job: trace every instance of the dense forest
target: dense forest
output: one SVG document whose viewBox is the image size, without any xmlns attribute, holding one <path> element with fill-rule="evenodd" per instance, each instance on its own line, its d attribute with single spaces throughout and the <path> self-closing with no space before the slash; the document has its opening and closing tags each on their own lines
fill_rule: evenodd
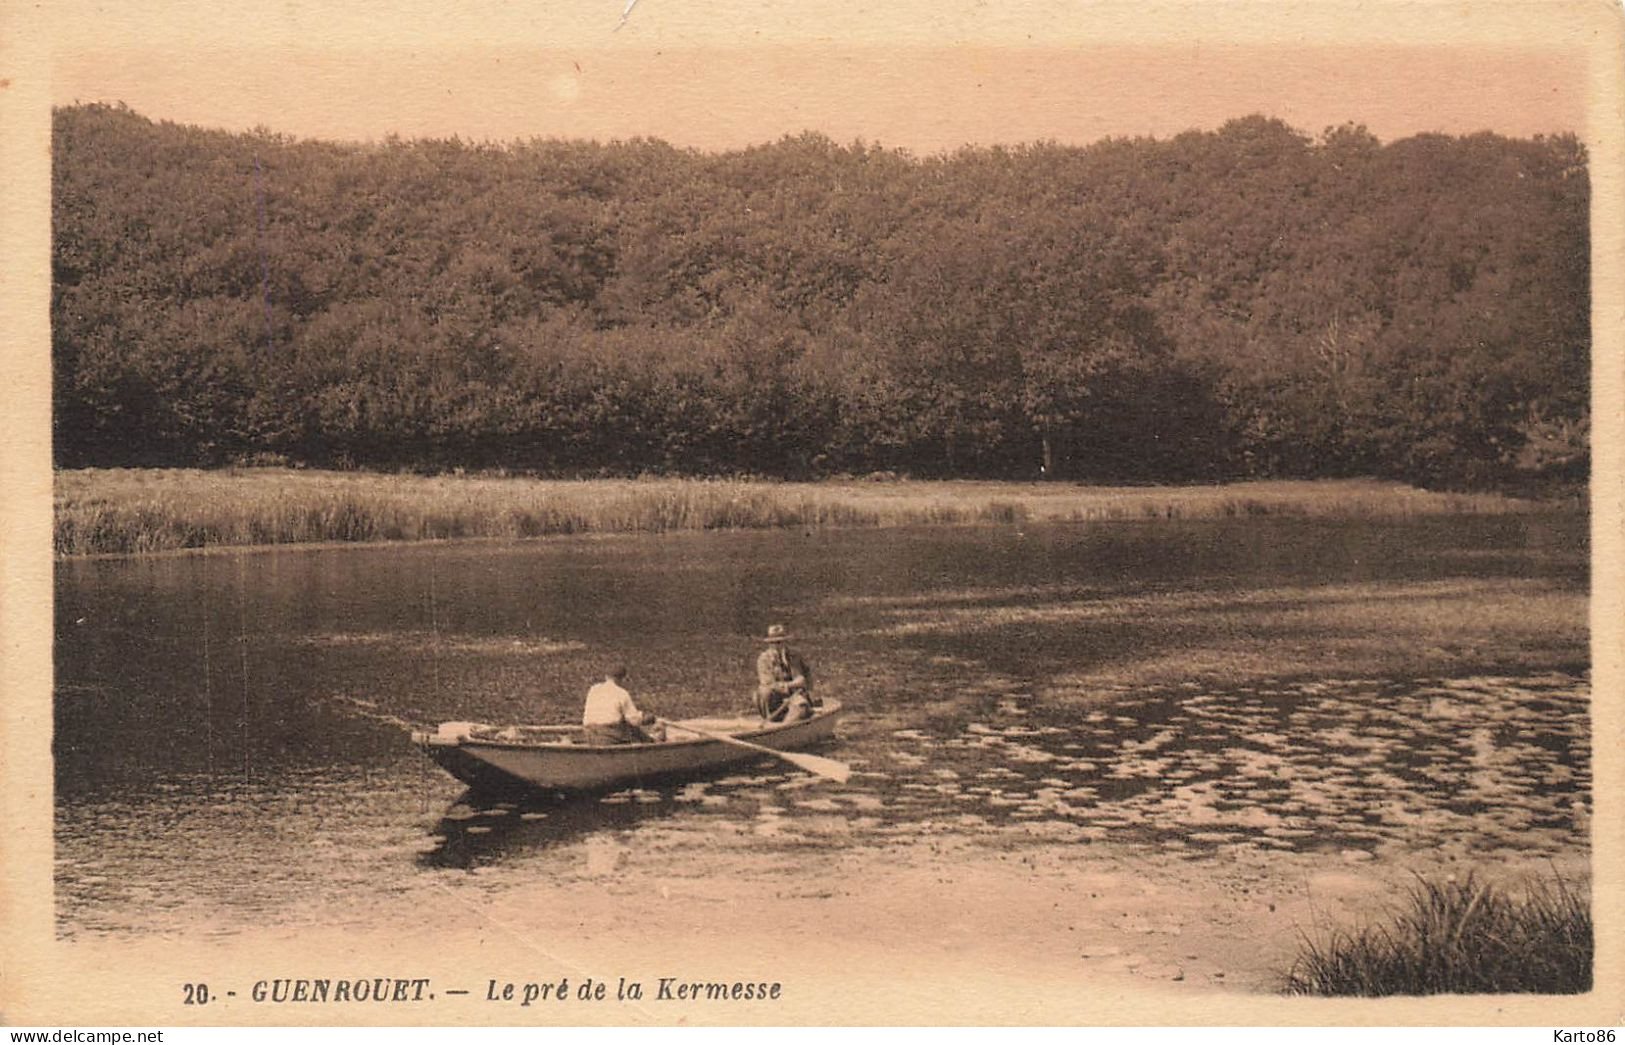
<svg viewBox="0 0 1625 1045">
<path fill-rule="evenodd" d="M 1378 475 L 1438 486 L 1493 485 L 1537 469 L 1584 474 L 1589 413 L 1589 192 L 1584 149 L 1573 137 L 1420 136 L 1384 143 L 1352 124 L 1313 137 L 1258 115 L 1171 138 L 976 148 L 931 157 L 809 134 L 715 155 L 650 141 L 481 143 L 447 140 L 338 144 L 155 123 L 121 106 L 60 108 L 54 117 L 54 425 L 58 465 L 202 465 L 264 461 L 365 468 L 499 468 L 546 475 L 681 473 L 810 476 L 865 473 L 1148 481 L 1250 476 Z"/>
</svg>

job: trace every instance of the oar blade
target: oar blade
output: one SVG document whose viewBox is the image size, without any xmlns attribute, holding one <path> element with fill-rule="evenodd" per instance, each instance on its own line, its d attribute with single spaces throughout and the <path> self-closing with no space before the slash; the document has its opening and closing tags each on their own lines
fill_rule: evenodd
<svg viewBox="0 0 1625 1045">
<path fill-rule="evenodd" d="M 851 770 L 847 764 L 836 760 L 798 752 L 781 752 L 780 757 L 813 774 L 843 783 L 848 780 Z"/>
<path fill-rule="evenodd" d="M 843 783 L 847 782 L 851 771 L 849 765 L 835 760 L 798 752 L 783 751 L 737 738 L 725 733 L 715 732 L 679 723 L 662 721 L 664 725 L 717 741 L 749 749 L 787 761 L 813 774 Z"/>
</svg>

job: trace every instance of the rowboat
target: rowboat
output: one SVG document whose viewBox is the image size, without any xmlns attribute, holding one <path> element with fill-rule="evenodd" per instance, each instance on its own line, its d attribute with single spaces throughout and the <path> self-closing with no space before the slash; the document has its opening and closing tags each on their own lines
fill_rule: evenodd
<svg viewBox="0 0 1625 1045">
<path fill-rule="evenodd" d="M 584 743 L 579 726 L 496 726 L 467 722 L 446 722 L 433 731 L 414 731 L 412 740 L 436 763 L 477 791 L 539 790 L 561 792 L 600 792 L 704 775 L 729 767 L 759 761 L 775 751 L 794 752 L 831 740 L 841 713 L 840 703 L 826 700 L 811 718 L 791 723 L 765 723 L 759 718 L 698 718 L 669 722 L 667 742 L 605 745 Z M 698 732 L 685 736 L 686 728 Z"/>
</svg>

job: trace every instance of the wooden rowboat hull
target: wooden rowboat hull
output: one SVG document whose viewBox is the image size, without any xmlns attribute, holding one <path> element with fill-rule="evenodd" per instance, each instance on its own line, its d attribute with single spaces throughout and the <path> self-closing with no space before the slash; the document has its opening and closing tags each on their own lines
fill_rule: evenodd
<svg viewBox="0 0 1625 1045">
<path fill-rule="evenodd" d="M 502 739 L 492 735 L 497 731 L 460 723 L 468 727 L 413 733 L 413 740 L 434 761 L 458 779 L 481 791 L 531 790 L 573 792 L 599 792 L 706 775 L 731 766 L 753 763 L 771 757 L 720 741 L 703 738 L 686 739 L 677 728 L 669 732 L 674 739 L 664 743 L 605 745 L 538 741 L 528 738 Z M 697 728 L 723 733 L 775 750 L 796 751 L 832 740 L 841 709 L 839 704 L 828 700 L 813 718 L 794 723 L 765 725 L 758 719 L 686 719 Z"/>
</svg>

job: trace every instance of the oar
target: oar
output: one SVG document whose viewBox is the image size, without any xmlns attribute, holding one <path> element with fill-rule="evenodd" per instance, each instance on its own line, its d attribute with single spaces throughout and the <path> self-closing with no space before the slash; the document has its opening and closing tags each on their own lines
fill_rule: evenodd
<svg viewBox="0 0 1625 1045">
<path fill-rule="evenodd" d="M 666 727 L 678 729 L 714 740 L 745 748 L 785 760 L 813 774 L 843 783 L 848 780 L 851 770 L 847 764 L 831 759 L 803 753 L 784 751 L 742 740 L 730 735 L 697 728 L 670 721 L 661 720 Z"/>
</svg>

